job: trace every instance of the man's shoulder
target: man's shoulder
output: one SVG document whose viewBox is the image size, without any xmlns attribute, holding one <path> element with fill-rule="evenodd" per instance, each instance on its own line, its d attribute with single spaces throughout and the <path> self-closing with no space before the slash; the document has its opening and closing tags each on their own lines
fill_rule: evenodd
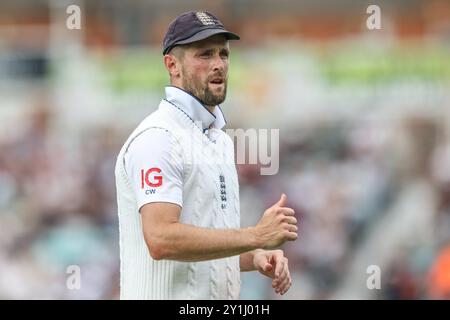
<svg viewBox="0 0 450 320">
<path fill-rule="evenodd" d="M 169 147 L 173 145 L 176 140 L 170 129 L 166 127 L 159 124 L 144 126 L 136 128 L 135 132 L 131 135 L 126 144 L 126 150 L 131 149 L 142 147 L 145 148 L 150 148 L 155 145 L 163 145 Z"/>
</svg>

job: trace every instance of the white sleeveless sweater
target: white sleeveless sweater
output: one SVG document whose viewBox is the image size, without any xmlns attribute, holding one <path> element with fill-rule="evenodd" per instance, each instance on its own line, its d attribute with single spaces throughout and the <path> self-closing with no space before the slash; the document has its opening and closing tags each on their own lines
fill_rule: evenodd
<svg viewBox="0 0 450 320">
<path fill-rule="evenodd" d="M 115 170 L 119 219 L 121 272 L 121 299 L 238 299 L 240 291 L 240 279 L 239 256 L 200 262 L 182 262 L 167 260 L 156 261 L 151 258 L 143 234 L 141 216 L 138 210 L 136 197 L 130 184 L 124 164 L 124 155 L 132 141 L 143 132 L 151 128 L 158 128 L 166 131 L 174 137 L 172 151 L 183 159 L 183 204 L 179 222 L 207 228 L 240 228 L 239 195 L 239 185 L 234 160 L 234 149 L 232 139 L 223 131 L 215 128 L 216 141 L 211 141 L 194 121 L 177 106 L 166 100 L 162 100 L 158 109 L 141 122 L 124 144 L 118 156 Z"/>
</svg>

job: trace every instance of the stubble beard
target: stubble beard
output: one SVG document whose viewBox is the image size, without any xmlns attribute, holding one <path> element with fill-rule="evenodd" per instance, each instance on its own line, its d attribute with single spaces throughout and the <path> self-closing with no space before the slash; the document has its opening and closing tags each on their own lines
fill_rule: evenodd
<svg viewBox="0 0 450 320">
<path fill-rule="evenodd" d="M 209 87 L 209 81 L 203 82 L 199 79 L 192 77 L 184 72 L 183 73 L 183 88 L 192 94 L 200 100 L 204 105 L 211 106 L 215 106 L 220 104 L 225 101 L 227 90 L 227 79 L 224 80 L 224 88 L 221 93 L 215 94 Z"/>
</svg>

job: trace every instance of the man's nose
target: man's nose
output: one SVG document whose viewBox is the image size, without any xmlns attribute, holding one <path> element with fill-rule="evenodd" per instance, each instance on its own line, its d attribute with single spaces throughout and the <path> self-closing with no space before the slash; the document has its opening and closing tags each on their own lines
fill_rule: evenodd
<svg viewBox="0 0 450 320">
<path fill-rule="evenodd" d="M 214 59 L 213 60 L 213 71 L 224 71 L 228 63 L 226 59 L 221 59 L 223 58 L 219 55 L 215 55 Z"/>
</svg>

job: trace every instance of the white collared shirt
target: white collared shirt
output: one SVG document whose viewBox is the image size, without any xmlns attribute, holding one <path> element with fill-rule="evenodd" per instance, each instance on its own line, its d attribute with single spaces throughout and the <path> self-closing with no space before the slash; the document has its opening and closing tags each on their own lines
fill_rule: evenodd
<svg viewBox="0 0 450 320">
<path fill-rule="evenodd" d="M 187 92 L 177 87 L 173 86 L 168 86 L 165 88 L 166 96 L 166 100 L 172 104 L 178 107 L 188 115 L 193 121 L 197 123 L 201 123 L 203 131 L 212 128 L 222 129 L 225 125 L 226 121 L 222 112 L 220 106 L 216 106 L 212 113 L 194 96 Z"/>
<path fill-rule="evenodd" d="M 168 202 L 176 204 L 182 207 L 183 165 L 182 159 L 175 157 L 171 151 L 175 144 L 174 138 L 171 134 L 164 130 L 156 128 L 151 128 L 138 136 L 130 145 L 124 156 L 125 167 L 137 199 L 139 210 L 144 204 L 155 202 Z M 215 140 L 215 130 L 207 131 L 212 128 L 221 129 L 227 124 L 223 114 L 219 106 L 215 107 L 212 113 L 194 96 L 178 87 L 170 86 L 165 87 L 166 99 L 174 108 L 178 108 L 188 116 L 197 126 L 201 126 L 201 130 L 213 141 Z M 158 184 L 159 179 L 158 172 L 147 172 L 147 168 L 159 168 L 164 174 L 164 183 L 159 186 L 157 193 L 150 193 L 141 187 L 146 183 L 153 183 Z"/>
</svg>

